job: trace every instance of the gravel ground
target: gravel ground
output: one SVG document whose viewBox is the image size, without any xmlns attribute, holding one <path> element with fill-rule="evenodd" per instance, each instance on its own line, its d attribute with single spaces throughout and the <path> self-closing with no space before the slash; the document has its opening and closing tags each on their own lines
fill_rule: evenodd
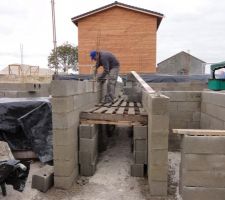
<svg viewBox="0 0 225 200">
<path fill-rule="evenodd" d="M 80 177 L 68 191 L 51 188 L 47 193 L 43 193 L 31 188 L 31 182 L 32 174 L 42 166 L 40 162 L 36 162 L 31 165 L 31 169 L 25 189 L 22 193 L 13 190 L 11 186 L 7 186 L 7 196 L 3 198 L 0 193 L 0 199 L 11 200 L 146 200 L 144 199 L 153 200 L 181 200 L 178 194 L 178 185 L 180 154 L 178 153 L 169 153 L 169 197 L 165 198 L 150 198 L 148 182 L 147 178 L 138 178 L 130 176 L 130 165 L 132 162 L 132 157 L 130 141 L 132 139 L 128 137 L 128 128 L 120 127 L 110 139 L 110 141 L 107 150 L 100 154 L 95 175 L 91 177 Z"/>
</svg>

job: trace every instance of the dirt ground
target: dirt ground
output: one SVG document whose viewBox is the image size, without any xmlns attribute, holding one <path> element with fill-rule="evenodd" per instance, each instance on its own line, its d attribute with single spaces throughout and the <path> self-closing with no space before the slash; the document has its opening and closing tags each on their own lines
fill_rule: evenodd
<svg viewBox="0 0 225 200">
<path fill-rule="evenodd" d="M 168 191 L 170 195 L 166 198 L 162 198 L 150 197 L 148 182 L 147 178 L 138 178 L 130 176 L 130 165 L 132 161 L 131 145 L 130 140 L 132 139 L 128 137 L 128 132 L 126 128 L 120 126 L 119 131 L 115 132 L 114 136 L 110 138 L 109 144 L 107 150 L 100 154 L 95 175 L 91 177 L 79 177 L 69 190 L 62 190 L 52 187 L 47 193 L 43 193 L 31 188 L 31 184 L 32 174 L 39 169 L 43 165 L 39 162 L 32 163 L 30 172 L 25 189 L 22 193 L 13 190 L 12 187 L 7 185 L 7 196 L 3 197 L 0 193 L 0 199 L 9 200 L 146 200 L 181 200 L 178 194 L 178 185 L 180 154 L 169 152 L 169 187 Z"/>
</svg>

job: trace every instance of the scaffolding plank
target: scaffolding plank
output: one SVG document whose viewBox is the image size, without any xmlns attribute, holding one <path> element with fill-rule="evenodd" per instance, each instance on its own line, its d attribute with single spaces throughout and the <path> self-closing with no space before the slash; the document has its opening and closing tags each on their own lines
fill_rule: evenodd
<svg viewBox="0 0 225 200">
<path fill-rule="evenodd" d="M 135 115 L 135 112 L 134 107 L 129 107 L 128 112 L 128 114 Z"/>
<path fill-rule="evenodd" d="M 123 101 L 121 105 L 119 106 L 123 107 L 126 107 L 127 103 L 126 101 Z"/>
<path fill-rule="evenodd" d="M 116 107 L 112 107 L 110 108 L 104 113 L 108 114 L 112 114 L 117 108 Z"/>
<path fill-rule="evenodd" d="M 116 113 L 117 114 L 123 114 L 125 109 L 125 107 L 119 107 L 119 108 Z"/>
<path fill-rule="evenodd" d="M 111 106 L 116 107 L 120 105 L 120 103 L 125 99 L 121 98 Z"/>
<path fill-rule="evenodd" d="M 129 107 L 134 107 L 134 102 L 129 102 Z"/>
</svg>

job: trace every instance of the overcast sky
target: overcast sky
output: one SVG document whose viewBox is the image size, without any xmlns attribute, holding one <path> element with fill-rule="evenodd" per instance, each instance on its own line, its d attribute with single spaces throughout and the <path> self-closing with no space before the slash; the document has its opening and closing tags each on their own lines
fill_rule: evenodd
<svg viewBox="0 0 225 200">
<path fill-rule="evenodd" d="M 208 63 L 220 62 L 225 60 L 225 0 L 214 0 L 120 0 L 120 2 L 154 11 L 159 12 L 165 15 L 157 32 L 157 63 L 181 51 L 185 51 L 203 60 Z M 20 53 L 20 45 L 23 44 L 23 52 L 24 56 L 23 61 L 25 64 L 36 65 L 43 67 L 47 67 L 47 58 L 53 47 L 52 39 L 51 0 L 0 0 L 0 69 L 10 64 L 21 62 Z M 111 3 L 111 0 L 55 0 L 56 14 L 57 45 L 60 45 L 67 41 L 72 44 L 77 45 L 77 27 L 71 22 L 71 18 L 75 16 Z"/>
</svg>

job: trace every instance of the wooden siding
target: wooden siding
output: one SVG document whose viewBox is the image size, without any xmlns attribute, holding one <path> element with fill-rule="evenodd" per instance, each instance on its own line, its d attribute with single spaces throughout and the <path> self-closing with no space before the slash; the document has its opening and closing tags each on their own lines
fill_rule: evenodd
<svg viewBox="0 0 225 200">
<path fill-rule="evenodd" d="M 78 46 L 80 73 L 85 73 L 86 74 L 90 73 L 90 66 L 95 63 L 90 61 L 89 51 L 95 49 L 111 51 L 119 59 L 121 66 L 120 73 L 127 73 L 131 71 L 136 71 L 140 73 L 156 72 L 156 41 L 157 21 L 157 17 L 117 7 L 115 7 L 82 19 L 78 22 Z"/>
</svg>

